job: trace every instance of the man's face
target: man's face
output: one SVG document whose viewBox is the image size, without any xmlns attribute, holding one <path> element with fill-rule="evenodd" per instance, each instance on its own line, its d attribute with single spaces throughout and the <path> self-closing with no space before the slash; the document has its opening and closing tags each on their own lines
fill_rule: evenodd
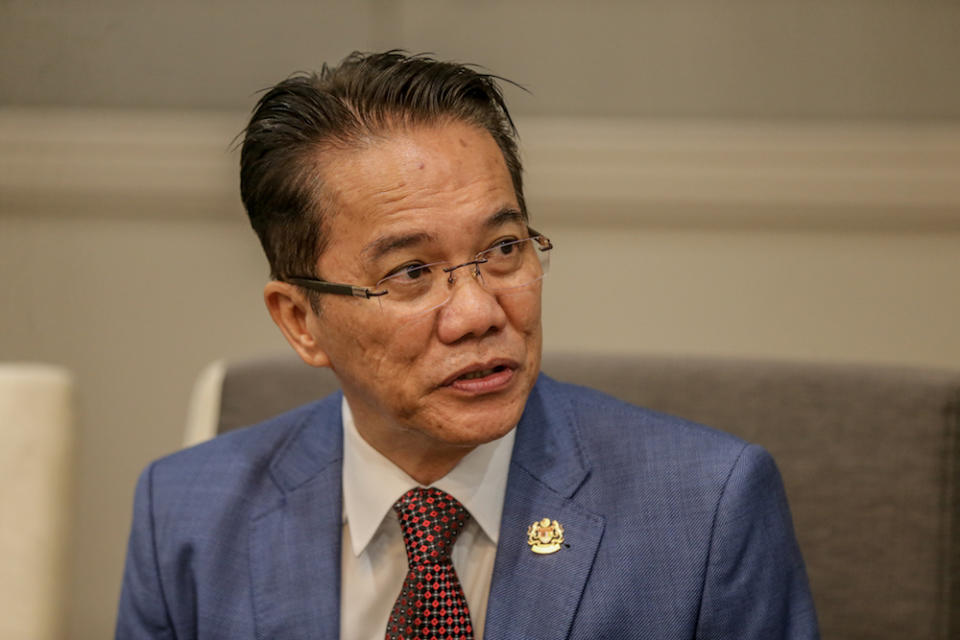
<svg viewBox="0 0 960 640">
<path fill-rule="evenodd" d="M 456 280 L 449 288 L 450 298 L 443 306 L 413 317 L 396 313 L 386 295 L 382 300 L 323 295 L 320 315 L 309 315 L 308 328 L 339 378 L 362 435 L 385 456 L 398 449 L 470 448 L 506 434 L 518 421 L 539 371 L 542 337 L 540 283 L 506 294 L 492 294 L 464 268 L 455 272 Z M 445 261 L 459 265 L 500 241 L 528 236 L 503 156 L 491 136 L 480 128 L 457 122 L 398 130 L 360 149 L 335 151 L 324 158 L 325 192 L 329 198 L 328 247 L 318 262 L 317 274 L 328 281 L 371 286 L 404 265 Z"/>
</svg>

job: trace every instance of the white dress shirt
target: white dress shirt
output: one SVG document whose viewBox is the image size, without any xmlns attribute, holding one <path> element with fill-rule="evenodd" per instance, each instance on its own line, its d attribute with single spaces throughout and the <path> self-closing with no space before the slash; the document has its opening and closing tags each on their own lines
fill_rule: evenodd
<svg viewBox="0 0 960 640">
<path fill-rule="evenodd" d="M 389 617 L 408 570 L 406 554 L 400 525 L 392 506 L 399 497 L 418 483 L 364 440 L 357 431 L 350 409 L 344 397 L 342 406 L 344 445 L 343 470 L 343 520 L 341 552 L 341 638 L 348 640 L 380 640 L 384 638 Z M 431 485 L 446 492 L 459 500 L 472 516 L 461 533 L 452 551 L 452 561 L 463 588 L 471 616 L 475 639 L 482 637 L 510 460 L 515 433 L 515 429 L 500 439 L 477 447 L 461 460 L 451 472 Z"/>
</svg>

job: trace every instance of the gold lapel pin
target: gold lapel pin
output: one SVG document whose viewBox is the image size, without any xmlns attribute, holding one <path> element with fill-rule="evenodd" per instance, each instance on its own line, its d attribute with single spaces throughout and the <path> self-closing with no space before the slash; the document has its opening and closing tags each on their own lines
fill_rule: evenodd
<svg viewBox="0 0 960 640">
<path fill-rule="evenodd" d="M 534 553 L 542 555 L 554 553 L 560 550 L 564 541 L 563 532 L 563 527 L 559 524 L 557 520 L 551 520 L 547 517 L 533 523 L 528 529 L 528 543 Z"/>
</svg>

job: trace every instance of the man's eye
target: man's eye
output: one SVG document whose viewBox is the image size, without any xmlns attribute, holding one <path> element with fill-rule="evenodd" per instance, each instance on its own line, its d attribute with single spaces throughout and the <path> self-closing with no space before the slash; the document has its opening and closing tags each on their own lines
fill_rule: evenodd
<svg viewBox="0 0 960 640">
<path fill-rule="evenodd" d="M 505 238 L 494 243 L 490 250 L 495 250 L 502 255 L 508 255 L 518 247 L 516 246 L 517 238 Z"/>
<path fill-rule="evenodd" d="M 388 277 L 400 280 L 415 280 L 430 273 L 430 265 L 426 265 L 419 263 L 414 263 L 410 264 L 404 265 L 394 270 Z"/>
</svg>

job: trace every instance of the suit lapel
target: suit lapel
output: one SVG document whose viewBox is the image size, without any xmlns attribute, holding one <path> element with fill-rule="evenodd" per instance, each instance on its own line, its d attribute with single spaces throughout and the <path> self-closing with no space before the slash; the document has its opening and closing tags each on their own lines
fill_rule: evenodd
<svg viewBox="0 0 960 640">
<path fill-rule="evenodd" d="M 589 464 L 583 451 L 572 409 L 563 397 L 553 391 L 553 382 L 542 375 L 530 397 L 518 428 L 507 486 L 484 634 L 490 640 L 518 637 L 533 640 L 541 638 L 553 640 L 567 638 L 604 530 L 604 518 L 590 512 L 572 497 L 589 474 Z M 559 522 L 564 528 L 565 547 L 549 556 L 534 554 L 527 542 L 527 529 L 532 523 L 545 517 Z"/>
<path fill-rule="evenodd" d="M 274 503 L 251 519 L 249 557 L 257 638 L 314 639 L 339 637 L 340 543 L 342 524 L 341 488 L 342 452 L 342 434 L 340 426 L 340 393 L 321 402 L 304 420 L 298 431 L 277 454 L 271 467 L 271 473 L 280 490 Z"/>
</svg>

